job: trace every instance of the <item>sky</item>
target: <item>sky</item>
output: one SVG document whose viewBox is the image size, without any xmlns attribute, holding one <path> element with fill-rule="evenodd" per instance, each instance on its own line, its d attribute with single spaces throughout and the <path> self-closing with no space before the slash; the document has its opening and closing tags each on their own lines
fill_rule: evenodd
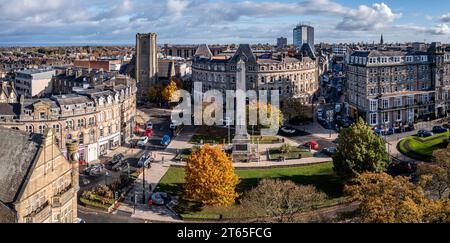
<svg viewBox="0 0 450 243">
<path fill-rule="evenodd" d="M 204 0 L 13 0 L 0 0 L 0 45 L 62 45 L 81 44 L 98 45 L 135 44 L 135 34 L 153 32 L 158 33 L 158 44 L 168 43 L 178 44 L 275 43 L 277 37 L 287 37 L 292 44 L 292 29 L 300 22 L 315 26 L 316 43 L 323 42 L 331 43 L 378 42 L 382 33 L 387 43 L 418 41 L 438 41 L 450 43 L 450 0 L 389 0 L 379 1 L 357 0 Z"/>
</svg>

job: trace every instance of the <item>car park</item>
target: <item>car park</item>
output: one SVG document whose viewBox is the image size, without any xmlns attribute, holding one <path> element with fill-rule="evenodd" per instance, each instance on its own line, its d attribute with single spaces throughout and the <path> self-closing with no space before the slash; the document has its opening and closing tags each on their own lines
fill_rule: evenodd
<svg viewBox="0 0 450 243">
<path fill-rule="evenodd" d="M 433 133 L 436 134 L 445 133 L 449 131 L 449 129 L 442 126 L 434 126 L 432 130 Z"/>
<path fill-rule="evenodd" d="M 149 142 L 149 138 L 147 137 L 141 137 L 137 144 L 139 147 L 143 147 Z"/>
<path fill-rule="evenodd" d="M 434 136 L 434 133 L 433 133 L 429 131 L 424 130 L 420 130 L 417 134 L 418 137 L 425 138 L 429 137 Z"/>
</svg>

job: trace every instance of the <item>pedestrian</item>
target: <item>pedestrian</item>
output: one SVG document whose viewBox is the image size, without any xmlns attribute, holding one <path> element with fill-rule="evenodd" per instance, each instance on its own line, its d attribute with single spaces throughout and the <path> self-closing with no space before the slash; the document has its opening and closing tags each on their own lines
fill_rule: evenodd
<svg viewBox="0 0 450 243">
<path fill-rule="evenodd" d="M 165 159 L 164 155 L 163 157 L 162 155 L 162 161 L 164 164 Z"/>
</svg>

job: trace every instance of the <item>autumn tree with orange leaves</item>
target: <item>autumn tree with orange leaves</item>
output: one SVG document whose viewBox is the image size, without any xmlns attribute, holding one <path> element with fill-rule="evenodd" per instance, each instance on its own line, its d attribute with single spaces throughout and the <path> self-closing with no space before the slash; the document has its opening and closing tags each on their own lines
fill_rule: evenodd
<svg viewBox="0 0 450 243">
<path fill-rule="evenodd" d="M 167 86 L 162 90 L 162 97 L 165 101 L 169 102 L 173 102 L 172 101 L 178 89 L 176 82 L 173 80 L 171 80 Z"/>
<path fill-rule="evenodd" d="M 231 158 L 222 151 L 220 147 L 213 147 L 209 145 L 205 145 L 204 147 L 193 151 L 187 162 L 185 184 L 185 194 L 188 200 L 198 202 L 205 206 L 228 206 L 233 204 L 238 196 L 239 196 L 235 189 L 237 184 L 239 183 L 239 178 L 235 173 Z"/>
<path fill-rule="evenodd" d="M 422 187 L 415 185 L 406 177 L 393 177 L 385 173 L 366 173 L 357 177 L 353 182 L 353 184 L 346 187 L 345 191 L 351 195 L 354 200 L 360 202 L 357 216 L 361 219 L 357 220 L 366 223 L 436 223 L 449 221 L 450 204 L 448 200 L 432 200 L 427 197 Z"/>
</svg>

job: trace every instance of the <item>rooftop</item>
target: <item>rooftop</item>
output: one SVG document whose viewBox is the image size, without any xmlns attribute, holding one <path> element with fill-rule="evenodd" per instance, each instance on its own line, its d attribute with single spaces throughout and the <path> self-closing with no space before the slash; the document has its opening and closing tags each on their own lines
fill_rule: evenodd
<svg viewBox="0 0 450 243">
<path fill-rule="evenodd" d="M 28 175 L 32 168 L 39 149 L 42 142 L 42 135 L 32 134 L 31 135 L 24 132 L 0 127 L 0 137 L 9 139 L 0 139 L 0 201 L 6 204 L 13 203 L 17 198 L 19 192 L 26 181 Z"/>
</svg>

